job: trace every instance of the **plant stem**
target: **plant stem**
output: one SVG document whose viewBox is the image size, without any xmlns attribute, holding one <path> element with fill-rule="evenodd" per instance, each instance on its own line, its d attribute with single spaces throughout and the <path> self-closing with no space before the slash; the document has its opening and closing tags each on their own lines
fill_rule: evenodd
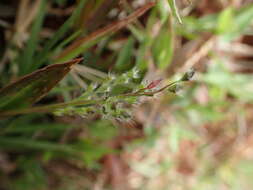
<svg viewBox="0 0 253 190">
<path fill-rule="evenodd" d="M 38 113 L 50 113 L 58 109 L 64 108 L 68 106 L 90 106 L 92 105 L 99 104 L 105 101 L 105 99 L 99 99 L 95 100 L 75 100 L 68 102 L 55 104 L 43 106 L 40 106 L 28 108 L 17 110 L 4 111 L 0 111 L 0 118 L 3 117 L 13 116 L 21 114 Z M 156 94 L 176 84 L 176 83 L 183 82 L 180 80 L 173 82 L 157 90 L 151 92 L 147 92 L 143 91 L 145 89 L 140 89 L 139 91 L 132 93 L 125 93 L 127 94 L 118 95 L 119 99 L 120 97 L 133 96 L 148 96 Z"/>
<path fill-rule="evenodd" d="M 38 113 L 49 113 L 54 111 L 57 109 L 63 108 L 67 106 L 79 106 L 77 105 L 88 106 L 93 105 L 101 102 L 103 100 L 77 100 L 73 101 L 62 103 L 55 104 L 43 106 L 34 107 L 17 110 L 4 111 L 0 112 L 0 117 L 12 116 L 21 114 Z"/>
<path fill-rule="evenodd" d="M 157 93 L 161 92 L 170 87 L 178 83 L 183 82 L 180 80 L 176 81 L 175 81 L 157 90 L 150 92 L 145 92 L 141 91 L 144 89 L 141 89 L 138 91 L 134 93 L 131 93 L 123 94 L 123 96 L 143 96 L 147 95 L 148 96 L 153 95 Z"/>
</svg>

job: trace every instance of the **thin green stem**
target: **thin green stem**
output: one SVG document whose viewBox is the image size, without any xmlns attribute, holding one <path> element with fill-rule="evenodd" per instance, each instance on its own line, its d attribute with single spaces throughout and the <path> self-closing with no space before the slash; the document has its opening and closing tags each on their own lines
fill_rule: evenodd
<svg viewBox="0 0 253 190">
<path fill-rule="evenodd" d="M 68 102 L 55 104 L 42 106 L 28 108 L 17 110 L 4 111 L 0 112 L 0 118 L 3 117 L 13 116 L 21 114 L 38 113 L 51 113 L 57 110 L 58 109 L 62 109 L 69 106 L 90 106 L 98 104 L 100 104 L 106 101 L 106 99 L 99 99 L 95 100 L 75 100 Z M 123 94 L 117 96 L 118 98 L 122 97 L 133 96 L 151 96 L 158 93 L 163 91 L 168 88 L 178 83 L 183 81 L 179 80 L 171 83 L 157 90 L 149 92 L 145 92 L 146 89 L 141 89 L 136 92 Z"/>
<path fill-rule="evenodd" d="M 55 104 L 43 106 L 34 107 L 17 110 L 13 110 L 0 112 L 0 117 L 12 116 L 21 114 L 38 113 L 49 113 L 55 111 L 56 109 L 60 109 L 69 106 L 76 106 L 80 105 L 84 106 L 88 106 L 96 104 L 101 103 L 102 100 L 76 100 L 74 101 L 73 101 L 62 103 Z"/>
</svg>

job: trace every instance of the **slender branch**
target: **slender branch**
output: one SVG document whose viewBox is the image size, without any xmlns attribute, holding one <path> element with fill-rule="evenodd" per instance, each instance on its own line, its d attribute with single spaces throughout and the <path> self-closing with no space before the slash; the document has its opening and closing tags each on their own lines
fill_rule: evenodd
<svg viewBox="0 0 253 190">
<path fill-rule="evenodd" d="M 28 108 L 17 110 L 4 111 L 0 111 L 0 118 L 3 117 L 13 116 L 21 114 L 38 113 L 49 113 L 53 112 L 58 109 L 62 109 L 69 106 L 89 106 L 99 104 L 107 100 L 105 99 L 98 99 L 96 100 L 75 100 L 68 102 L 55 104 L 42 106 Z M 168 88 L 182 81 L 180 80 L 177 81 L 173 82 L 157 90 L 149 92 L 145 92 L 146 89 L 141 89 L 136 92 L 132 93 L 128 93 L 120 95 L 118 95 L 119 99 L 120 97 L 135 96 L 150 96 L 158 93 L 163 91 Z"/>
<path fill-rule="evenodd" d="M 123 96 L 141 96 L 145 95 L 143 96 L 147 95 L 148 96 L 156 94 L 163 91 L 168 88 L 176 84 L 176 83 L 183 82 L 180 80 L 176 81 L 175 81 L 157 90 L 149 92 L 146 92 L 142 91 L 147 89 L 141 89 L 138 91 L 134 93 L 131 93 L 123 94 Z"/>
<path fill-rule="evenodd" d="M 56 109 L 60 109 L 69 106 L 76 106 L 80 105 L 84 106 L 88 106 L 100 103 L 103 100 L 77 100 L 73 101 L 62 103 L 55 104 L 43 106 L 34 107 L 17 110 L 4 111 L 0 112 L 0 117 L 12 116 L 21 114 L 38 113 L 50 113 L 56 110 Z"/>
</svg>

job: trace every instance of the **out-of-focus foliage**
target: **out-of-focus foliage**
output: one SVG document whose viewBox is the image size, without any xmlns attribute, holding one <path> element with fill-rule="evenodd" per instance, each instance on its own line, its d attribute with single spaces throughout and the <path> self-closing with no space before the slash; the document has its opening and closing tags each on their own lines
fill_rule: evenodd
<svg viewBox="0 0 253 190">
<path fill-rule="evenodd" d="M 0 86 L 2 87 L 21 76 L 50 64 L 79 55 L 85 58 L 82 63 L 74 67 L 68 76 L 42 100 L 38 102 L 38 106 L 76 99 L 93 99 L 99 97 L 107 97 L 106 92 L 116 95 L 129 91 L 134 83 L 139 90 L 157 82 L 157 88 L 179 79 L 187 71 L 194 66 L 196 74 L 191 81 L 186 84 L 155 95 L 153 97 L 129 98 L 126 107 L 115 106 L 115 101 L 110 99 L 92 108 L 79 106 L 72 109 L 68 107 L 58 110 L 58 116 L 51 114 L 36 114 L 20 115 L 0 120 L 0 187 L 8 190 L 39 189 L 79 190 L 83 189 L 106 190 L 114 189 L 159 190 L 170 189 L 174 190 L 223 189 L 245 190 L 252 189 L 253 162 L 253 138 L 252 133 L 253 111 L 252 102 L 253 42 L 252 33 L 253 3 L 247 0 L 231 1 L 159 0 L 152 9 L 150 1 L 130 0 L 115 1 L 111 0 L 97 0 L 93 1 L 79 0 L 74 3 L 66 0 L 42 1 L 31 1 L 20 0 L 17 7 L 17 1 L 0 1 L 0 41 L 3 45 L 0 49 Z M 134 76 L 136 67 L 140 72 L 137 80 Z M 112 114 L 122 115 L 121 119 L 115 119 Z M 90 115 L 85 112 L 96 113 Z M 115 76 L 120 76 L 111 80 Z"/>
</svg>

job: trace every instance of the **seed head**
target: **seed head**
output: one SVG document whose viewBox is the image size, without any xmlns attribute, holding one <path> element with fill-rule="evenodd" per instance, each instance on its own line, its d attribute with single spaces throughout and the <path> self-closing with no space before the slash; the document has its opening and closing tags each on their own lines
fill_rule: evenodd
<svg viewBox="0 0 253 190">
<path fill-rule="evenodd" d="M 182 87 L 182 86 L 177 84 L 174 85 L 169 88 L 168 89 L 169 92 L 177 94 L 176 93 L 183 88 Z"/>
<path fill-rule="evenodd" d="M 185 73 L 181 79 L 181 81 L 187 81 L 191 80 L 191 79 L 194 75 L 195 71 L 192 67 L 188 72 Z"/>
</svg>

